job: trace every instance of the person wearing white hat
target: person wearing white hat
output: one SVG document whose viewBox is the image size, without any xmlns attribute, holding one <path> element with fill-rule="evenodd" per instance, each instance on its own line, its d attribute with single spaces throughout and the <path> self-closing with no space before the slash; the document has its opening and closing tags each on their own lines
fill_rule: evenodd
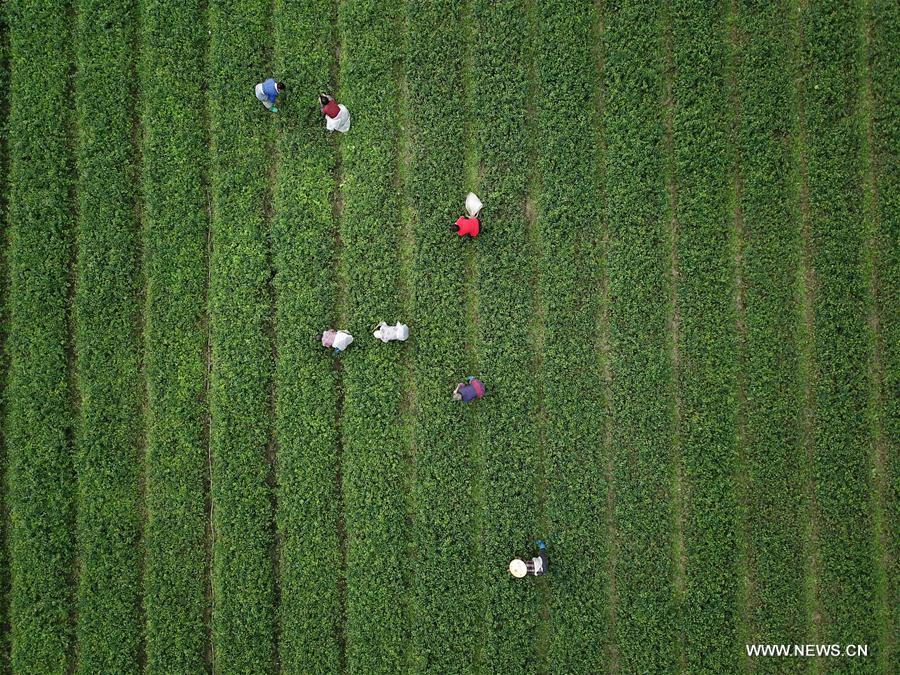
<svg viewBox="0 0 900 675">
<path fill-rule="evenodd" d="M 321 342 L 324 348 L 333 348 L 335 356 L 339 354 L 349 346 L 354 340 L 353 336 L 348 332 L 341 330 L 334 330 L 332 329 L 316 335 L 315 339 Z"/>
<path fill-rule="evenodd" d="M 525 560 L 518 558 L 513 559 L 509 565 L 509 571 L 511 575 L 517 578 L 522 578 L 529 574 L 535 576 L 546 574 L 548 565 L 546 549 L 546 544 L 542 539 L 535 542 L 539 550 L 538 556 Z"/>
<path fill-rule="evenodd" d="M 399 322 L 395 325 L 388 325 L 382 320 L 377 326 L 373 334 L 374 337 L 386 343 L 390 341 L 404 341 L 408 339 L 409 335 L 409 327 L 405 324 Z"/>
</svg>

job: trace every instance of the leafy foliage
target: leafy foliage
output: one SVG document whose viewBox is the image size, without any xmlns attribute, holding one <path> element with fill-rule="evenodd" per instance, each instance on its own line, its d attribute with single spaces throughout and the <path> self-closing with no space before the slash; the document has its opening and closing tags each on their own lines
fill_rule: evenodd
<svg viewBox="0 0 900 675">
<path fill-rule="evenodd" d="M 208 646 L 206 619 L 208 568 L 206 526 L 207 455 L 204 439 L 205 326 L 207 205 L 203 182 L 207 159 L 204 129 L 203 34 L 195 28 L 204 18 L 196 1 L 173 3 L 164 0 L 142 0 L 139 78 L 141 91 L 143 222 L 143 241 L 146 294 L 144 340 L 147 405 L 146 503 L 144 605 L 147 625 L 147 670 L 152 673 L 195 673 L 204 669 Z"/>
<path fill-rule="evenodd" d="M 401 158 L 399 151 L 399 63 L 404 45 L 395 36 L 401 28 L 402 6 L 390 0 L 348 0 L 341 5 L 339 20 L 342 48 L 340 100 L 347 105 L 354 120 L 350 133 L 340 138 L 343 172 L 340 232 L 343 249 L 340 265 L 346 289 L 345 316 L 339 323 L 348 327 L 358 340 L 343 358 L 342 466 L 347 557 L 347 666 L 352 672 L 393 673 L 405 670 L 409 632 L 407 589 L 409 570 L 406 487 L 409 480 L 409 438 L 402 414 L 408 378 L 403 357 L 411 343 L 380 343 L 372 336 L 373 326 L 379 320 L 408 322 L 411 326 L 411 342 L 416 340 L 417 327 L 401 302 L 400 250 L 407 228 L 401 215 L 402 197 L 398 182 Z"/>
<path fill-rule="evenodd" d="M 278 3 L 275 15 L 275 74 L 286 82 L 287 90 L 277 116 L 279 131 L 277 150 L 278 164 L 272 239 L 276 309 L 276 416 L 280 603 L 278 613 L 280 666 L 287 672 L 329 673 L 341 670 L 343 617 L 339 581 L 342 575 L 338 520 L 340 505 L 336 488 L 338 440 L 335 413 L 337 406 L 336 376 L 327 354 L 313 348 L 310 337 L 330 322 L 337 287 L 333 269 L 335 242 L 331 200 L 334 189 L 335 149 L 324 137 L 324 124 L 312 97 L 327 84 L 332 54 L 331 3 L 321 0 L 310 4 Z"/>
<path fill-rule="evenodd" d="M 485 205 L 484 214 L 486 228 L 472 244 L 477 245 L 477 293 L 479 374 L 488 384 L 488 395 L 478 406 L 483 463 L 482 496 L 484 503 L 481 572 L 487 611 L 484 659 L 488 672 L 525 672 L 536 659 L 539 593 L 536 584 L 511 577 L 507 569 L 510 559 L 532 552 L 533 541 L 545 535 L 539 529 L 542 453 L 539 446 L 537 385 L 531 347 L 533 323 L 541 320 L 534 310 L 533 253 L 526 221 L 526 189 L 531 168 L 525 118 L 529 100 L 530 16 L 524 1 L 509 0 L 502 2 L 475 2 L 472 20 L 476 41 L 471 68 L 473 110 L 469 111 L 474 127 L 476 152 L 481 174 L 476 190 Z M 555 551 L 555 541 L 551 540 L 551 556 Z"/>
<path fill-rule="evenodd" d="M 73 229 L 71 190 L 73 162 L 67 136 L 72 115 L 68 93 L 72 32 L 68 17 L 69 3 L 48 4 L 39 0 L 17 0 L 5 4 L 10 32 L 10 79 L 9 276 L 9 335 L 7 345 L 10 362 L 6 393 L 10 542 L 12 668 L 15 672 L 64 671 L 70 667 L 72 654 L 71 578 L 74 559 L 74 479 L 71 442 L 73 413 L 70 400 L 67 343 L 67 306 Z"/>
<path fill-rule="evenodd" d="M 461 7 L 451 0 L 422 0 L 407 4 L 405 66 L 410 102 L 410 138 L 411 160 L 407 188 L 411 199 L 415 246 L 412 281 L 416 322 L 413 376 L 415 395 L 414 449 L 414 548 L 417 552 L 414 566 L 413 647 L 416 669 L 445 673 L 465 672 L 474 658 L 484 608 L 468 563 L 477 540 L 474 489 L 478 461 L 467 431 L 474 407 L 452 403 L 449 392 L 465 373 L 463 282 L 458 242 L 447 236 L 449 224 L 457 217 L 465 195 L 463 146 L 465 126 L 464 91 L 461 86 L 463 54 L 457 29 Z M 429 35 L 427 40 L 415 39 L 419 35 Z"/>
<path fill-rule="evenodd" d="M 210 407 L 211 494 L 213 505 L 213 645 L 216 668 L 234 672 L 257 672 L 269 670 L 274 662 L 274 533 L 268 458 L 270 416 L 268 403 L 273 361 L 272 343 L 266 332 L 270 323 L 268 239 L 266 212 L 268 164 L 273 160 L 266 151 L 272 113 L 267 112 L 253 94 L 253 85 L 266 78 L 266 62 L 257 37 L 268 30 L 267 2 L 247 0 L 216 0 L 210 3 L 210 116 L 212 139 L 212 203 L 209 303 L 211 352 Z"/>
<path fill-rule="evenodd" d="M 872 227 L 874 250 L 874 306 L 880 318 L 876 348 L 881 350 L 881 399 L 875 401 L 874 412 L 883 428 L 885 452 L 883 468 L 875 466 L 875 472 L 882 471 L 885 490 L 884 522 L 886 538 L 880 555 L 888 564 L 884 570 L 888 615 L 885 619 L 886 633 L 878 654 L 879 664 L 886 672 L 898 657 L 897 631 L 900 626 L 900 453 L 897 448 L 900 443 L 900 301 L 900 226 L 900 121 L 896 112 L 900 107 L 900 71 L 897 67 L 900 48 L 900 5 L 879 0 L 869 4 L 870 71 L 873 102 L 871 148 L 875 185 L 875 208 Z"/>
<path fill-rule="evenodd" d="M 737 570 L 737 490 L 735 486 L 738 473 L 736 402 L 736 321 L 730 193 L 734 173 L 727 135 L 729 125 L 726 80 L 727 33 L 725 24 L 726 4 L 680 0 L 673 3 L 671 28 L 673 33 L 673 143 L 677 197 L 675 209 L 676 231 L 673 243 L 676 259 L 675 295 L 680 322 L 676 336 L 678 355 L 675 377 L 680 407 L 676 430 L 683 474 L 685 585 L 682 625 L 685 634 L 684 663 L 691 672 L 728 672 L 737 669 L 741 653 L 735 649 L 739 578 Z"/>
<path fill-rule="evenodd" d="M 609 3 L 605 8 L 603 126 L 606 145 L 604 153 L 607 226 L 609 230 L 608 256 L 612 442 L 614 450 L 617 606 L 615 636 L 621 670 L 628 672 L 661 672 L 675 668 L 674 562 L 672 544 L 672 488 L 674 469 L 671 441 L 673 433 L 672 367 L 667 322 L 669 318 L 669 253 L 667 245 L 666 198 L 662 157 L 662 27 L 660 11 L 650 3 Z"/>
<path fill-rule="evenodd" d="M 799 372 L 797 271 L 800 267 L 801 246 L 798 216 L 792 186 L 791 147 L 788 140 L 796 108 L 790 64 L 790 33 L 778 5 L 749 0 L 738 5 L 736 21 L 738 36 L 736 83 L 740 108 L 737 135 L 742 187 L 738 205 L 743 223 L 738 244 L 745 335 L 740 348 L 740 364 L 745 387 L 744 426 L 749 574 L 754 591 L 748 611 L 749 640 L 754 643 L 775 643 L 787 636 L 804 635 L 803 586 L 803 539 L 794 528 L 805 512 L 802 481 L 803 451 L 800 435 L 800 412 L 802 401 Z M 755 664 L 762 669 L 778 670 L 787 667 L 774 659 L 761 659 Z"/>
<path fill-rule="evenodd" d="M 822 637 L 825 642 L 875 644 L 873 525 L 869 497 L 869 447 L 866 422 L 868 353 L 865 302 L 866 291 L 860 256 L 862 248 L 860 126 L 856 115 L 858 94 L 858 6 L 837 2 L 826 2 L 806 8 L 801 16 L 804 38 L 802 43 L 804 110 L 803 122 L 806 130 L 811 265 L 813 278 L 812 367 L 814 428 L 812 470 L 820 540 L 818 587 L 822 609 Z M 869 668 L 863 660 L 849 660 L 840 664 L 853 673 Z"/>
<path fill-rule="evenodd" d="M 541 182 L 537 221 L 540 250 L 540 290 L 545 331 L 541 372 L 545 417 L 546 481 L 549 549 L 553 623 L 549 662 L 554 672 L 602 672 L 607 666 L 607 637 L 609 609 L 607 491 L 605 460 L 606 406 L 609 391 L 604 387 L 600 329 L 607 296 L 603 285 L 606 223 L 600 186 L 600 123 L 595 100 L 600 83 L 595 43 L 598 10 L 592 5 L 569 6 L 537 3 L 537 134 Z"/>
<path fill-rule="evenodd" d="M 76 96 L 78 126 L 78 214 L 75 311 L 75 342 L 80 403 L 80 420 L 75 453 L 78 482 L 78 550 L 80 559 L 78 617 L 78 668 L 82 673 L 135 672 L 142 634 L 139 612 L 141 584 L 139 562 L 140 529 L 138 476 L 141 464 L 137 443 L 140 431 L 138 349 L 136 329 L 138 314 L 136 267 L 139 237 L 136 220 L 133 124 L 136 111 L 130 83 L 134 69 L 134 7 L 129 1 L 81 0 L 78 5 L 77 71 Z"/>
</svg>

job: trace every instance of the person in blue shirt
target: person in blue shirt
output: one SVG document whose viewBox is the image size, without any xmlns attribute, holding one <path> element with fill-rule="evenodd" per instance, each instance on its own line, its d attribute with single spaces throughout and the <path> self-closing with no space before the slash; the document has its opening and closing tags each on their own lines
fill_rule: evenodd
<svg viewBox="0 0 900 675">
<path fill-rule="evenodd" d="M 285 91 L 285 85 L 281 82 L 277 82 L 274 78 L 270 78 L 256 85 L 255 92 L 257 99 L 261 101 L 267 109 L 273 112 L 279 111 L 275 105 L 277 95 Z"/>
</svg>

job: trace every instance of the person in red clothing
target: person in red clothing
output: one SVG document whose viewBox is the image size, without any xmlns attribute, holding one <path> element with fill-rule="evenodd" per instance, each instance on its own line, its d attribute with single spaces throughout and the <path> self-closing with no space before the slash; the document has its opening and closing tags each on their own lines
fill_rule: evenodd
<svg viewBox="0 0 900 675">
<path fill-rule="evenodd" d="M 325 117 L 326 123 L 326 128 L 329 132 L 336 131 L 344 133 L 350 129 L 350 117 L 348 109 L 342 104 L 340 104 L 331 96 L 322 92 L 319 97 L 320 110 Z"/>
<path fill-rule="evenodd" d="M 475 217 L 460 216 L 452 226 L 453 231 L 457 233 L 461 237 L 469 236 L 473 238 L 479 235 L 481 224 L 479 218 Z"/>
<path fill-rule="evenodd" d="M 466 208 L 466 215 L 459 217 L 452 227 L 453 231 L 461 237 L 469 236 L 473 238 L 477 236 L 480 231 L 481 223 L 478 217 L 483 204 L 480 200 L 474 193 L 470 192 L 467 196 L 465 204 Z"/>
</svg>

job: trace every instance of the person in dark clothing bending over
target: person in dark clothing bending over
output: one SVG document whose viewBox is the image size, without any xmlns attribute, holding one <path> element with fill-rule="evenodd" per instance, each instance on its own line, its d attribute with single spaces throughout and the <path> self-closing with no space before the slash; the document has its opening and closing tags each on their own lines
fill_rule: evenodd
<svg viewBox="0 0 900 675">
<path fill-rule="evenodd" d="M 548 567 L 548 560 L 546 550 L 546 544 L 542 539 L 535 542 L 538 549 L 538 556 L 523 560 L 517 557 L 511 561 L 509 567 L 509 571 L 515 578 L 521 578 L 527 575 L 532 575 L 537 576 L 546 574 Z"/>
</svg>

